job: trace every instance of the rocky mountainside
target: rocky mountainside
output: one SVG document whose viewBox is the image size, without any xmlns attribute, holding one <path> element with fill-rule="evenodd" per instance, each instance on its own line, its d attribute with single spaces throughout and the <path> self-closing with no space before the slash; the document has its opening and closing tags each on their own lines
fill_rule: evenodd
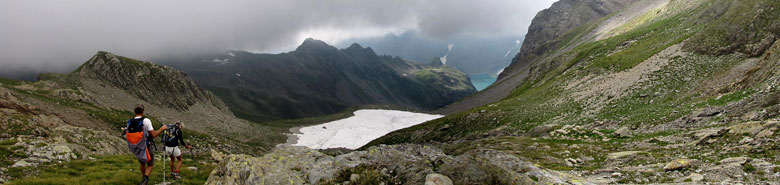
<svg viewBox="0 0 780 185">
<path fill-rule="evenodd" d="M 768 0 L 691 0 L 586 1 L 562 1 L 537 16 L 521 52 L 512 66 L 493 87 L 461 102 L 476 104 L 453 109 L 446 117 L 391 133 L 370 143 L 366 148 L 383 144 L 418 143 L 441 148 L 446 154 L 458 154 L 487 148 L 509 153 L 545 168 L 585 177 L 580 183 L 652 183 L 675 182 L 738 183 L 759 184 L 777 181 L 780 160 L 777 156 L 779 95 L 778 50 L 780 46 L 780 2 Z M 564 22 L 560 28 L 547 29 L 551 33 L 537 33 L 533 30 L 559 21 Z M 582 9 L 591 9 L 594 14 L 579 15 Z M 558 12 L 557 17 L 542 18 Z M 491 99 L 484 95 L 501 96 Z"/>
<path fill-rule="evenodd" d="M 275 140 L 266 138 L 272 136 L 280 140 L 283 136 L 279 133 L 263 134 L 259 135 L 254 133 L 255 131 L 266 130 L 243 120 L 239 119 L 234 116 L 223 102 L 208 91 L 195 84 L 186 73 L 168 67 L 100 51 L 72 73 L 66 74 L 41 74 L 41 83 L 53 82 L 54 86 L 46 88 L 53 90 L 58 98 L 65 98 L 73 100 L 86 102 L 109 109 L 127 111 L 132 110 L 137 103 L 145 105 L 147 116 L 155 117 L 161 122 L 168 124 L 180 121 L 189 128 L 204 133 L 222 135 L 226 136 L 236 134 L 255 137 L 236 137 L 243 141 Z M 259 147 L 272 147 L 269 145 Z"/>
<path fill-rule="evenodd" d="M 214 107 L 222 112 L 227 112 L 227 107 L 209 92 L 202 89 L 189 78 L 186 73 L 164 66 L 155 65 L 151 63 L 115 55 L 111 53 L 101 51 L 94 56 L 81 66 L 74 72 L 81 82 L 92 80 L 101 82 L 111 86 L 119 88 L 128 93 L 146 102 L 175 110 L 185 111 L 197 103 L 201 103 Z"/>
<path fill-rule="evenodd" d="M 525 80 L 528 73 L 528 65 L 556 52 L 567 50 L 583 40 L 572 41 L 571 39 L 582 36 L 583 29 L 591 29 L 595 23 L 617 11 L 633 4 L 636 0 L 561 0 L 553 4 L 550 8 L 540 11 L 533 19 L 519 52 L 514 57 L 511 64 L 505 68 L 498 77 L 497 81 L 488 88 L 475 95 L 450 105 L 434 112 L 442 114 L 450 114 L 464 111 L 498 101 L 506 97 Z M 622 20 L 627 19 L 623 16 Z M 637 7 L 642 6 L 634 4 Z"/>
<path fill-rule="evenodd" d="M 0 140 L 0 153 L 5 156 L 0 162 L 0 184 L 12 179 L 11 183 L 32 184 L 51 183 L 82 184 L 95 181 L 94 177 L 99 176 L 107 183 L 112 184 L 128 180 L 122 177 L 136 172 L 114 169 L 123 169 L 129 165 L 136 169 L 121 134 L 122 128 L 133 114 L 130 110 L 138 103 L 146 105 L 147 116 L 151 119 L 155 127 L 178 120 L 183 121 L 188 143 L 195 147 L 188 153 L 194 157 L 204 156 L 213 151 L 217 153 L 221 151 L 233 153 L 257 154 L 265 152 L 275 144 L 284 141 L 282 133 L 286 128 L 263 127 L 235 118 L 223 103 L 208 92 L 201 89 L 183 73 L 170 68 L 119 56 L 106 52 L 99 52 L 77 70 L 68 74 L 41 74 L 38 82 L 28 82 L 0 79 Z M 214 164 L 206 160 L 192 166 L 213 168 Z M 193 178 L 191 182 L 204 182 L 207 175 L 201 179 Z M 105 179 L 106 175 L 117 178 Z"/>
<path fill-rule="evenodd" d="M 469 79 L 464 73 L 447 66 L 431 66 L 405 60 L 397 57 L 379 56 L 371 49 L 355 44 L 343 49 L 338 49 L 318 40 L 308 39 L 293 52 L 277 54 L 258 54 L 242 51 L 231 51 L 221 54 L 163 59 L 162 63 L 187 72 L 197 83 L 213 92 L 224 101 L 231 110 L 240 117 L 258 121 L 312 117 L 340 112 L 349 107 L 364 105 L 392 105 L 398 107 L 426 110 L 441 107 L 476 92 Z"/>
</svg>

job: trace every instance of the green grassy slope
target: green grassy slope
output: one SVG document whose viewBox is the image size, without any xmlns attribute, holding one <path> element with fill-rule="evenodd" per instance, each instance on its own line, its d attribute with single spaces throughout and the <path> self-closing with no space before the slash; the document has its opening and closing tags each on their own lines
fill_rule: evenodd
<svg viewBox="0 0 780 185">
<path fill-rule="evenodd" d="M 694 8 L 681 10 L 672 2 L 661 16 L 657 16 L 621 34 L 604 40 L 587 42 L 547 62 L 559 64 L 536 72 L 540 75 L 533 76 L 502 101 L 394 132 L 371 142 L 368 146 L 401 143 L 445 143 L 468 138 L 481 138 L 481 134 L 496 130 L 506 134 L 526 134 L 539 125 L 552 124 L 556 125 L 606 123 L 617 125 L 661 124 L 674 120 L 699 108 L 737 101 L 749 95 L 756 90 L 752 88 L 738 88 L 719 94 L 709 94 L 698 88 L 699 84 L 725 72 L 751 56 L 739 52 L 749 53 L 744 43 L 755 43 L 763 39 L 758 35 L 779 34 L 777 21 L 780 16 L 777 10 L 765 7 L 779 7 L 777 1 L 765 0 L 737 1 L 719 0 L 709 0 Z M 689 56 L 672 59 L 670 65 L 652 74 L 651 80 L 639 85 L 640 89 L 616 100 L 594 114 L 585 114 L 591 107 L 573 99 L 566 85 L 574 80 L 591 76 L 606 75 L 627 70 L 646 60 L 660 51 L 684 41 L 684 51 L 694 52 Z M 721 52 L 712 52 L 709 48 L 732 48 Z M 592 24 L 581 27 L 580 32 L 587 33 Z M 448 129 L 439 129 L 450 124 Z M 658 96 L 644 96 L 658 93 Z M 570 33 L 569 35 L 586 35 Z"/>
</svg>

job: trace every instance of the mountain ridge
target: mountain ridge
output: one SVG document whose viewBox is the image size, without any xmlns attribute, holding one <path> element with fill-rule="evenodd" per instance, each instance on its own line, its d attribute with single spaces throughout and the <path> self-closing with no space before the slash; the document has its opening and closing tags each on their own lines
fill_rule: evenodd
<svg viewBox="0 0 780 185">
<path fill-rule="evenodd" d="M 428 66 L 396 57 L 376 55 L 373 49 L 355 44 L 343 49 L 336 48 L 316 39 L 306 39 L 295 51 L 277 54 L 257 54 L 248 52 L 232 51 L 226 54 L 168 59 L 162 63 L 187 72 L 192 76 L 195 81 L 218 95 L 238 115 L 259 121 L 265 121 L 283 118 L 290 119 L 337 113 L 351 106 L 370 105 L 390 105 L 398 107 L 422 110 L 443 106 L 451 102 L 476 92 L 466 75 L 456 69 Z M 226 62 L 214 63 L 212 59 Z"/>
</svg>

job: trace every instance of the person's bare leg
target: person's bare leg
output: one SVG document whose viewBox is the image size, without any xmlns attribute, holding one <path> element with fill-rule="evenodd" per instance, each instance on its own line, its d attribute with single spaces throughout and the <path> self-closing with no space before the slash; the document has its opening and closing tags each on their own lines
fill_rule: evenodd
<svg viewBox="0 0 780 185">
<path fill-rule="evenodd" d="M 170 170 L 173 171 L 174 171 L 174 162 L 175 158 L 172 156 L 170 156 L 170 164 L 169 162 Z"/>
<path fill-rule="evenodd" d="M 142 176 L 146 174 L 145 172 L 146 168 L 144 164 L 140 164 L 140 171 L 142 175 Z"/>
<path fill-rule="evenodd" d="M 178 163 L 177 161 L 176 171 L 178 172 L 180 169 L 182 165 L 182 160 L 183 160 L 181 155 L 177 157 Z"/>
<path fill-rule="evenodd" d="M 148 166 L 147 165 L 146 170 L 144 175 L 146 176 L 150 176 L 153 169 L 153 166 Z"/>
</svg>

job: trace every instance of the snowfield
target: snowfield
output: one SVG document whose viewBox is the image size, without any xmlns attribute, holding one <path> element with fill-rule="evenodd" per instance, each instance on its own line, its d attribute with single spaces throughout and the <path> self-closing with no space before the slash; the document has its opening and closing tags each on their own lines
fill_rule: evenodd
<svg viewBox="0 0 780 185">
<path fill-rule="evenodd" d="M 388 110 L 367 109 L 354 112 L 354 116 L 347 118 L 313 126 L 305 127 L 299 129 L 300 133 L 295 135 L 298 139 L 294 146 L 305 146 L 316 149 L 337 148 L 341 147 L 351 149 L 355 149 L 360 147 L 375 139 L 393 131 L 419 124 L 424 122 L 442 117 L 441 115 L 434 115 L 402 111 Z"/>
</svg>

